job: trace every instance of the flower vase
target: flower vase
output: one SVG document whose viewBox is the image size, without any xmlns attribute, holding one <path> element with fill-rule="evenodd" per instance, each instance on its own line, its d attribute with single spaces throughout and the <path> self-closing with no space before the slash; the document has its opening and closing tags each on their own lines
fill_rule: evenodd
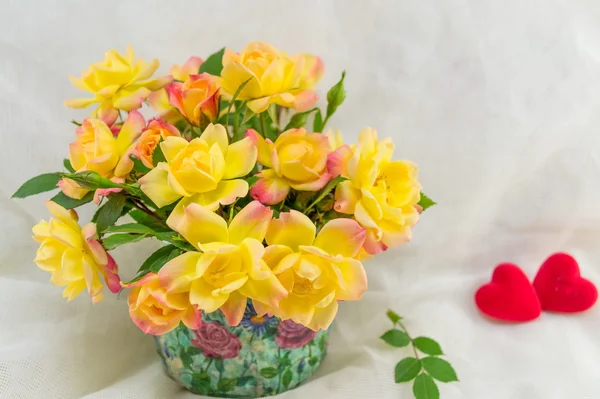
<svg viewBox="0 0 600 399">
<path fill-rule="evenodd" d="M 163 360 L 167 373 L 182 386 L 193 393 L 216 397 L 253 398 L 274 395 L 294 388 L 311 376 L 319 366 L 326 353 L 328 330 L 313 331 L 290 320 L 283 321 L 277 317 L 257 316 L 252 305 L 249 301 L 242 320 L 238 326 L 233 327 L 229 325 L 221 311 L 202 314 L 203 325 L 198 329 L 193 330 L 181 325 L 172 331 L 156 338 L 159 353 Z"/>
</svg>

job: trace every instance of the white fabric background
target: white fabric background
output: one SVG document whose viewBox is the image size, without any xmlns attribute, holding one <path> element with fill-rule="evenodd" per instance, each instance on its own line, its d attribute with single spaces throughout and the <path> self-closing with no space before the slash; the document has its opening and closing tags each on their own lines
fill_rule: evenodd
<svg viewBox="0 0 600 399">
<path fill-rule="evenodd" d="M 66 78 L 77 74 L 112 46 L 122 51 L 129 42 L 145 59 L 160 58 L 162 74 L 191 55 L 205 56 L 224 45 L 239 50 L 249 40 L 264 40 L 292 53 L 304 51 L 322 55 L 327 69 L 321 87 L 322 96 L 346 68 L 348 99 L 329 124 L 340 128 L 351 142 L 363 126 L 371 125 L 396 141 L 396 156 L 418 162 L 425 191 L 440 204 L 423 215 L 412 242 L 366 263 L 371 285 L 362 302 L 342 305 L 328 357 L 315 379 L 281 398 L 411 398 L 411 386 L 393 384 L 393 366 L 407 352 L 387 348 L 378 338 L 389 326 L 384 313 L 389 306 L 405 316 L 412 335 L 428 334 L 440 341 L 462 382 L 441 386 L 442 398 L 493 399 L 600 399 L 600 307 L 578 316 L 546 315 L 527 325 L 506 325 L 489 322 L 478 314 L 471 298 L 477 287 L 488 279 L 494 266 L 501 261 L 516 261 L 532 278 L 544 258 L 556 250 L 571 251 L 581 263 L 582 273 L 600 285 L 600 184 L 600 7 L 596 1 L 522 0 L 259 1 L 146 1 L 2 0 L 0 7 L 0 263 L 0 398 L 194 398 L 165 376 L 151 337 L 145 337 L 128 319 L 125 298 L 109 298 L 96 307 L 84 295 L 67 305 L 44 273 L 32 263 L 36 246 L 30 238 L 30 226 L 48 216 L 40 196 L 18 201 L 7 199 L 24 180 L 39 173 L 60 169 L 75 128 L 68 122 L 87 113 L 64 108 L 62 100 L 82 95 Z M 124 277 L 132 276 L 142 259 L 159 245 L 150 241 L 114 251 Z M 92 212 L 88 208 L 81 216 L 86 221 Z"/>
</svg>

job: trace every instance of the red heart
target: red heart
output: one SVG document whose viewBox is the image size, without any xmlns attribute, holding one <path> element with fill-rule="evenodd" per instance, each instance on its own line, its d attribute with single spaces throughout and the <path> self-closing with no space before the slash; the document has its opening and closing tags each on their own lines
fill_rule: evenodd
<svg viewBox="0 0 600 399">
<path fill-rule="evenodd" d="M 584 279 L 580 276 L 580 270 L 576 260 L 570 255 L 563 253 L 557 253 L 550 256 L 541 266 L 534 280 L 533 285 L 536 291 L 543 309 L 549 311 L 568 313 L 572 313 L 584 311 L 592 307 L 597 300 L 598 296 L 598 292 L 593 283 L 588 280 Z"/>
<path fill-rule="evenodd" d="M 497 265 L 493 273 L 491 282 L 479 288 L 475 295 L 475 302 L 479 309 L 485 314 L 493 318 L 506 321 L 517 322 L 523 322 L 533 320 L 540 316 L 541 312 L 541 306 L 534 289 L 525 274 L 518 266 L 508 263 Z"/>
</svg>

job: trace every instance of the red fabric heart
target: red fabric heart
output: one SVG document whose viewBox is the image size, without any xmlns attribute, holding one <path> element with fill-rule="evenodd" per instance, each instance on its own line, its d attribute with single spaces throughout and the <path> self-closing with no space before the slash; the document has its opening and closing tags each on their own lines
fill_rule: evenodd
<svg viewBox="0 0 600 399">
<path fill-rule="evenodd" d="M 588 280 L 584 279 L 580 276 L 580 270 L 577 261 L 571 256 L 565 253 L 557 253 L 552 255 L 543 263 L 535 277 L 533 285 L 536 291 L 543 309 L 548 311 L 568 313 L 582 312 L 592 307 L 597 300 L 598 296 L 598 291 L 594 284 Z"/>
<path fill-rule="evenodd" d="M 541 312 L 541 306 L 534 289 L 525 274 L 518 266 L 508 263 L 497 265 L 493 273 L 491 282 L 479 288 L 475 295 L 475 301 L 478 308 L 486 315 L 499 320 L 515 322 L 523 322 L 533 320 L 540 316 Z"/>
</svg>

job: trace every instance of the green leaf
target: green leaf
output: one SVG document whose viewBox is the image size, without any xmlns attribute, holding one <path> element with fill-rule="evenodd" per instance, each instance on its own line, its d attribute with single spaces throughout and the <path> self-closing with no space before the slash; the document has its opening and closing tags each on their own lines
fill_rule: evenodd
<svg viewBox="0 0 600 399">
<path fill-rule="evenodd" d="M 304 112 L 301 112 L 294 114 L 286 126 L 285 125 L 284 131 L 294 128 L 300 128 L 305 126 L 307 122 L 308 117 L 312 112 L 319 111 L 317 107 L 312 109 Z"/>
<path fill-rule="evenodd" d="M 258 180 L 259 182 L 260 178 L 257 176 L 251 176 L 244 179 L 248 184 L 250 189 Z"/>
<path fill-rule="evenodd" d="M 328 105 L 327 106 L 327 118 L 334 114 L 337 109 L 344 101 L 346 97 L 346 93 L 344 85 L 345 71 L 343 71 L 342 74 L 341 79 L 328 91 L 327 96 Z"/>
<path fill-rule="evenodd" d="M 185 251 L 196 251 L 196 249 L 189 243 L 179 234 L 175 232 L 171 231 L 167 231 L 163 232 L 156 232 L 155 234 L 156 238 L 162 241 L 168 242 L 181 249 Z"/>
<path fill-rule="evenodd" d="M 278 375 L 278 372 L 276 368 L 272 367 L 265 367 L 267 368 L 262 368 L 260 371 L 260 375 L 265 378 L 269 379 L 274 377 Z"/>
<path fill-rule="evenodd" d="M 103 245 L 105 249 L 110 250 L 114 249 L 119 246 L 139 241 L 147 237 L 147 235 L 141 234 L 114 234 L 103 239 Z"/>
<path fill-rule="evenodd" d="M 388 310 L 386 314 L 387 316 L 393 324 L 395 324 L 402 319 L 402 317 L 398 315 L 398 314 L 391 310 Z"/>
<path fill-rule="evenodd" d="M 75 170 L 72 165 L 69 159 L 65 158 L 63 161 L 63 164 L 66 170 L 74 174 Z"/>
<path fill-rule="evenodd" d="M 418 375 L 421 370 L 421 365 L 418 359 L 411 357 L 406 357 L 397 363 L 395 367 L 395 382 L 398 383 L 407 382 L 412 380 Z"/>
<path fill-rule="evenodd" d="M 231 110 L 239 94 L 252 78 L 253 77 L 250 77 L 239 86 L 234 93 L 231 101 L 228 108 L 228 114 L 231 114 Z M 235 111 L 236 113 L 240 110 L 236 109 Z"/>
<path fill-rule="evenodd" d="M 264 341 L 274 336 L 277 332 L 277 328 L 269 328 L 261 338 Z"/>
<path fill-rule="evenodd" d="M 237 379 L 237 381 L 236 385 L 241 387 L 246 385 L 251 381 L 255 379 L 254 377 L 250 376 L 244 376 L 246 377 L 241 377 Z"/>
<path fill-rule="evenodd" d="M 423 208 L 423 212 L 432 206 L 436 205 L 437 203 L 430 198 L 428 196 L 421 192 L 421 196 L 420 200 L 418 204 L 419 205 Z"/>
<path fill-rule="evenodd" d="M 126 201 L 126 196 L 121 193 L 116 193 L 108 196 L 108 201 L 103 205 L 99 208 L 95 216 L 95 220 L 98 232 L 104 232 L 108 227 L 113 225 L 117 221 L 121 215 Z"/>
<path fill-rule="evenodd" d="M 152 161 L 155 166 L 159 164 L 161 162 L 166 162 L 166 159 L 163 153 L 160 144 L 164 140 L 161 138 L 159 143 L 155 148 L 152 155 Z"/>
<path fill-rule="evenodd" d="M 418 337 L 414 339 L 413 343 L 416 348 L 422 352 L 429 355 L 438 356 L 443 354 L 441 347 L 436 341 L 430 338 L 426 337 Z"/>
<path fill-rule="evenodd" d="M 336 187 L 340 183 L 348 179 L 340 175 L 330 180 L 319 192 L 315 200 L 306 208 L 305 213 L 307 212 L 318 203 Z"/>
<path fill-rule="evenodd" d="M 315 115 L 313 123 L 313 131 L 316 132 L 322 132 L 323 126 L 323 121 L 322 114 L 319 108 L 317 111 L 315 114 Z"/>
<path fill-rule="evenodd" d="M 105 233 L 130 233 L 145 234 L 149 234 L 153 235 L 154 231 L 150 228 L 142 224 L 136 223 L 129 223 L 116 226 L 109 226 L 105 231 Z"/>
<path fill-rule="evenodd" d="M 413 383 L 413 393 L 416 399 L 439 399 L 440 396 L 438 388 L 434 380 L 428 375 L 423 373 L 417 376 Z"/>
<path fill-rule="evenodd" d="M 153 253 L 146 259 L 142 265 L 138 270 L 138 274 L 139 273 L 147 271 L 158 272 L 162 266 L 172 259 L 176 257 L 181 254 L 181 250 L 177 248 L 173 245 L 168 245 L 160 248 Z"/>
<path fill-rule="evenodd" d="M 284 369 L 290 366 L 291 366 L 291 362 L 289 358 L 285 357 L 283 357 L 279 359 L 279 369 Z M 289 355 L 290 351 L 289 353 L 288 351 L 288 357 Z"/>
<path fill-rule="evenodd" d="M 421 360 L 422 366 L 432 377 L 439 381 L 446 382 L 459 381 L 455 371 L 450 363 L 445 360 L 438 357 L 427 357 Z"/>
<path fill-rule="evenodd" d="M 125 186 L 120 184 L 119 184 L 101 176 L 101 175 L 94 171 L 86 171 L 69 174 L 65 174 L 62 176 L 70 179 L 74 181 L 82 187 L 86 189 L 93 190 L 100 188 L 121 188 Z"/>
<path fill-rule="evenodd" d="M 74 199 L 68 196 L 61 192 L 60 192 L 50 199 L 55 202 L 59 205 L 66 209 L 72 209 L 80 206 L 92 201 L 94 196 L 94 192 L 88 192 L 85 196 L 80 199 Z"/>
<path fill-rule="evenodd" d="M 223 378 L 219 380 L 217 385 L 217 389 L 222 392 L 228 392 L 232 390 L 236 387 L 237 383 L 237 378 Z"/>
<path fill-rule="evenodd" d="M 155 219 L 149 215 L 144 212 L 137 209 L 131 210 L 129 214 L 134 220 L 148 227 L 157 232 L 162 231 L 170 231 L 166 225 L 160 223 Z"/>
<path fill-rule="evenodd" d="M 319 350 L 320 348 L 321 352 L 325 352 L 327 341 L 326 342 L 326 337 L 324 334 L 319 341 L 318 346 L 319 344 Z"/>
<path fill-rule="evenodd" d="M 388 344 L 395 347 L 407 347 L 410 343 L 410 339 L 408 335 L 404 332 L 397 329 L 393 329 L 384 333 L 380 338 Z"/>
<path fill-rule="evenodd" d="M 151 169 L 144 165 L 142 161 L 138 158 L 131 154 L 129 158 L 133 161 L 133 170 L 137 172 L 145 174 L 152 170 Z"/>
<path fill-rule="evenodd" d="M 222 61 L 223 56 L 225 49 L 223 48 L 209 56 L 200 67 L 198 73 L 203 73 L 205 72 L 215 76 L 219 76 L 223 68 Z"/>
<path fill-rule="evenodd" d="M 318 363 L 319 359 L 315 356 L 311 356 L 313 357 L 310 357 L 308 362 L 310 366 L 313 366 Z"/>
<path fill-rule="evenodd" d="M 25 182 L 12 196 L 12 198 L 24 198 L 33 195 L 53 190 L 58 188 L 57 185 L 61 178 L 61 173 L 45 173 L 32 178 Z"/>
<path fill-rule="evenodd" d="M 282 382 L 283 386 L 287 389 L 290 385 L 293 377 L 292 372 L 288 369 L 283 373 L 282 378 Z"/>
</svg>

